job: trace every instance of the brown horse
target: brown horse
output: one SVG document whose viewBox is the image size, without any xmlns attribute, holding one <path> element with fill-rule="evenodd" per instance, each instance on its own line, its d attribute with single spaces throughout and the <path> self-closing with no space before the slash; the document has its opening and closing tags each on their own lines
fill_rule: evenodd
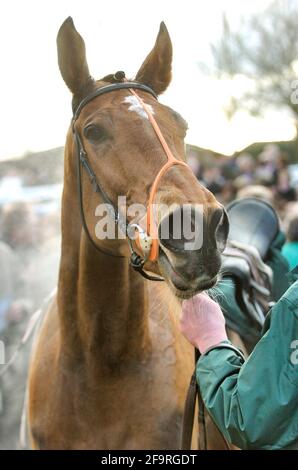
<svg viewBox="0 0 298 470">
<path fill-rule="evenodd" d="M 202 248 L 195 250 L 182 249 L 181 239 L 159 239 L 159 259 L 146 265 L 146 269 L 163 276 L 166 282 L 156 283 L 146 280 L 130 266 L 127 240 L 97 239 L 92 230 L 98 220 L 95 211 L 101 196 L 93 192 L 86 171 L 82 176 L 82 196 L 87 226 L 95 244 L 105 252 L 96 249 L 83 231 L 77 196 L 76 148 L 71 127 L 65 146 L 65 166 L 62 211 L 62 249 L 57 298 L 46 315 L 34 348 L 29 377 L 29 424 L 32 447 L 39 449 L 175 449 L 179 447 L 184 400 L 194 364 L 193 350 L 179 332 L 178 323 L 181 300 L 215 284 L 220 266 L 220 252 L 227 235 L 227 221 L 222 207 L 210 192 L 201 185 L 186 166 L 174 165 L 162 177 L 156 196 L 159 203 L 181 205 L 185 203 L 203 206 L 204 238 Z M 132 99 L 128 90 L 121 89 L 96 97 L 84 106 L 74 126 L 82 141 L 93 169 L 105 192 L 114 203 L 119 195 L 125 195 L 129 204 L 136 203 L 147 205 L 150 189 L 158 172 L 165 162 L 165 153 L 148 120 Z M 75 29 L 72 19 L 68 18 L 61 27 L 57 37 L 59 65 L 62 76 L 73 95 L 73 111 L 86 96 L 116 80 L 112 74 L 96 82 L 90 76 L 85 54 L 84 41 Z M 147 85 L 158 95 L 165 91 L 171 80 L 172 45 L 166 27 L 162 22 L 155 45 L 136 75 L 135 83 Z M 175 158 L 185 161 L 184 140 L 186 125 L 183 119 L 170 108 L 161 104 L 149 93 L 138 89 L 138 94 L 150 108 Z M 161 221 L 172 216 L 170 212 L 159 217 Z"/>
</svg>

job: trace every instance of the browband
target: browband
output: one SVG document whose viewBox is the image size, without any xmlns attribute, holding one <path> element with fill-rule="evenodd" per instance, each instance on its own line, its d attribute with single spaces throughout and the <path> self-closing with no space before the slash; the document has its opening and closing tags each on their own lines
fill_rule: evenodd
<svg viewBox="0 0 298 470">
<path fill-rule="evenodd" d="M 90 94 L 80 102 L 73 116 L 73 124 L 75 123 L 85 105 L 92 101 L 96 97 L 106 93 L 121 89 L 138 89 L 146 92 L 152 95 L 156 99 L 158 99 L 156 93 L 149 87 L 143 84 L 138 83 L 134 82 L 125 82 L 123 83 L 117 83 L 108 85 L 103 87 L 96 90 Z"/>
</svg>

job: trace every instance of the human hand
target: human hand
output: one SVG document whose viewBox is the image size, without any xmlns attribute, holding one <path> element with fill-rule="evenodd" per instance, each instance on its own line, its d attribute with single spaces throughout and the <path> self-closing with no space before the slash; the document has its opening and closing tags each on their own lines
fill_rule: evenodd
<svg viewBox="0 0 298 470">
<path fill-rule="evenodd" d="M 193 344 L 202 354 L 211 347 L 227 339 L 227 336 L 225 328 L 225 319 L 219 305 L 215 302 L 206 294 L 202 293 L 197 295 L 191 299 L 183 301 L 182 306 L 182 314 L 180 322 L 180 328 L 182 333 L 191 344 Z"/>
</svg>

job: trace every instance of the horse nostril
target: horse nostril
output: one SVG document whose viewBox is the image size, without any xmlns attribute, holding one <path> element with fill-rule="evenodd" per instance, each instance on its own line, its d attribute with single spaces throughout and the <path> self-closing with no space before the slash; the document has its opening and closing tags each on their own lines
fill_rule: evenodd
<svg viewBox="0 0 298 470">
<path fill-rule="evenodd" d="M 204 238 L 208 252 L 215 249 L 223 253 L 227 240 L 229 228 L 229 222 L 227 214 L 223 208 L 219 208 L 213 211 L 212 215 L 205 219 L 202 212 L 189 203 L 178 208 L 171 212 L 162 219 L 158 228 L 158 236 L 162 246 L 167 249 L 175 253 L 198 250 L 202 249 Z"/>
<path fill-rule="evenodd" d="M 197 250 L 202 247 L 203 237 L 203 213 L 189 204 L 186 204 L 176 209 L 163 218 L 159 226 L 158 231 L 159 240 L 164 247 L 174 252 L 181 252 Z"/>
<path fill-rule="evenodd" d="M 215 220 L 213 223 L 213 232 L 215 229 L 215 236 L 217 247 L 220 252 L 223 252 L 226 246 L 229 230 L 229 221 L 228 216 L 224 208 L 221 212 L 219 216 L 219 211 L 218 211 L 214 214 Z M 215 225 L 214 227 L 214 223 L 215 221 Z"/>
<path fill-rule="evenodd" d="M 182 251 L 184 245 L 183 240 L 179 236 L 177 223 L 180 216 L 180 209 L 175 210 L 177 211 L 172 212 L 163 218 L 159 225 L 158 232 L 158 236 L 160 241 L 164 247 L 172 251 Z"/>
</svg>

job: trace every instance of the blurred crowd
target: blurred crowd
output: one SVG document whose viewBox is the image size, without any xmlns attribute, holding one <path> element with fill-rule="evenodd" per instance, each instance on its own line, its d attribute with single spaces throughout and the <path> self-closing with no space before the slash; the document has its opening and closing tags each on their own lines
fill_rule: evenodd
<svg viewBox="0 0 298 470">
<path fill-rule="evenodd" d="M 223 204 L 226 204 L 237 197 L 243 197 L 252 196 L 263 197 L 276 207 L 281 214 L 285 210 L 288 202 L 296 201 L 298 196 L 298 180 L 294 181 L 290 171 L 290 167 L 287 154 L 281 151 L 277 145 L 272 144 L 268 144 L 259 155 L 255 157 L 248 153 L 242 153 L 234 157 L 229 158 L 225 157 L 213 159 L 207 164 L 201 164 L 198 158 L 192 153 L 189 154 L 188 162 L 199 180 L 220 199 Z"/>
<path fill-rule="evenodd" d="M 286 242 L 283 248 L 283 253 L 293 269 L 298 263 L 298 164 L 289 164 L 289 156 L 276 145 L 268 144 L 256 158 L 248 153 L 243 153 L 231 158 L 219 157 L 204 164 L 200 164 L 200 159 L 190 151 L 188 162 L 197 176 L 198 180 L 212 192 L 222 204 L 226 205 L 236 198 L 255 197 L 264 200 L 272 205 L 276 210 L 280 218 L 281 226 L 286 235 Z"/>
<path fill-rule="evenodd" d="M 8 204 L 1 208 L 0 215 L 0 260 L 1 264 L 0 279 L 0 331 L 4 329 L 8 324 L 16 322 L 39 307 L 49 290 L 54 288 L 57 278 L 57 269 L 60 252 L 60 213 L 40 214 L 36 212 L 33 204 L 17 202 Z"/>
<path fill-rule="evenodd" d="M 60 251 L 60 209 L 54 204 L 44 204 L 40 201 L 32 202 L 6 202 L 0 206 L 0 340 L 4 343 L 5 363 L 13 356 L 27 328 L 29 318 L 42 304 L 44 300 L 55 287 L 57 282 Z M 0 449 L 12 449 L 19 448 L 19 436 L 21 417 L 24 401 L 29 360 L 32 342 L 32 337 L 20 351 L 12 365 L 0 380 Z M 8 184 L 7 180 L 3 183 Z"/>
</svg>

